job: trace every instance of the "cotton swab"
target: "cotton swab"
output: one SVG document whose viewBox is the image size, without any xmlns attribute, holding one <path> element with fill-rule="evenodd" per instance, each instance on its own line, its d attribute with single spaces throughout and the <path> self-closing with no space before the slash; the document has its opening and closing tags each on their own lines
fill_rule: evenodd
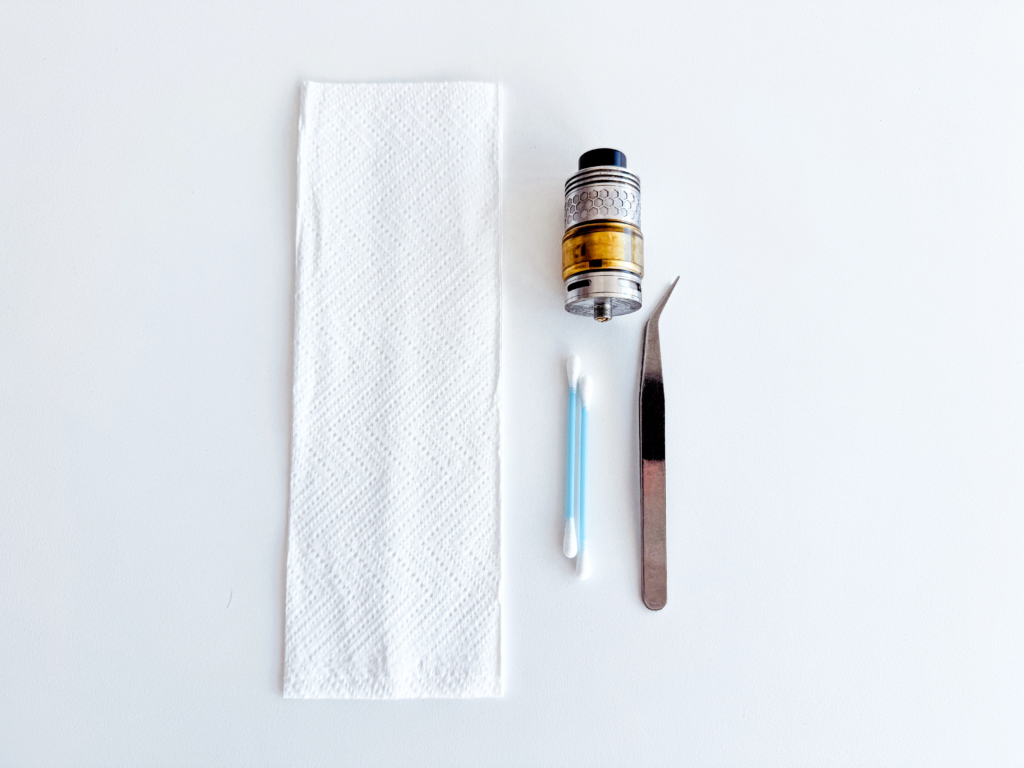
<svg viewBox="0 0 1024 768">
<path fill-rule="evenodd" d="M 587 521 L 586 500 L 587 478 L 589 408 L 592 402 L 593 392 L 592 380 L 590 376 L 584 376 L 580 382 L 581 415 L 580 420 L 579 479 L 579 501 L 578 508 L 579 526 L 578 547 L 576 559 L 576 573 L 579 578 L 586 579 L 589 575 L 590 558 L 587 549 Z"/>
<path fill-rule="evenodd" d="M 565 530 L 563 540 L 563 553 L 570 558 L 575 557 L 577 553 L 577 539 L 574 515 L 575 486 L 575 467 L 577 388 L 581 364 L 579 358 L 574 355 L 567 360 L 567 372 L 569 383 L 569 410 L 568 433 Z"/>
</svg>

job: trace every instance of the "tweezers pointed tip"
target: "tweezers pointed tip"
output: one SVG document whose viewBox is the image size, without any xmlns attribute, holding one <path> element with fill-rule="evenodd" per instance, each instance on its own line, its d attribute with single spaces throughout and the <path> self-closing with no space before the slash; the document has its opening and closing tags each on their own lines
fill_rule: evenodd
<svg viewBox="0 0 1024 768">
<path fill-rule="evenodd" d="M 647 323 L 648 327 L 652 321 L 656 322 L 660 317 L 661 312 L 666 304 L 681 276 L 677 276 L 671 284 L 664 295 L 654 309 L 648 319 Z"/>
<path fill-rule="evenodd" d="M 672 296 L 672 292 L 676 290 L 676 285 L 679 281 L 679 275 L 677 274 L 675 279 L 669 287 L 669 290 L 665 292 L 665 298 L 661 300 L 663 305 L 668 301 L 670 296 Z"/>
</svg>

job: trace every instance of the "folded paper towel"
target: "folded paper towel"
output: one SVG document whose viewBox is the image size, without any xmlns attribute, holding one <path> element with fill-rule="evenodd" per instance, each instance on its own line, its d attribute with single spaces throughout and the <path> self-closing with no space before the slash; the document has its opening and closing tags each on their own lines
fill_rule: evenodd
<svg viewBox="0 0 1024 768">
<path fill-rule="evenodd" d="M 499 128 L 497 85 L 471 83 L 352 85 L 306 84 L 303 90 L 299 129 L 292 466 L 287 570 L 284 695 L 290 698 L 386 698 L 501 696 L 499 420 L 500 264 Z"/>
</svg>

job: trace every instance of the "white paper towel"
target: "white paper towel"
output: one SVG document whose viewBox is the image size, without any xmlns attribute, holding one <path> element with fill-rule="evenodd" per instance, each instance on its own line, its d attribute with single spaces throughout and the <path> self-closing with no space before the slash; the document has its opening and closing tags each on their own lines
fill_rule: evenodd
<svg viewBox="0 0 1024 768">
<path fill-rule="evenodd" d="M 499 420 L 500 264 L 499 129 L 497 85 L 469 83 L 358 85 L 304 85 L 299 130 L 293 436 L 287 573 L 284 695 L 290 698 L 385 698 L 501 696 Z"/>
</svg>

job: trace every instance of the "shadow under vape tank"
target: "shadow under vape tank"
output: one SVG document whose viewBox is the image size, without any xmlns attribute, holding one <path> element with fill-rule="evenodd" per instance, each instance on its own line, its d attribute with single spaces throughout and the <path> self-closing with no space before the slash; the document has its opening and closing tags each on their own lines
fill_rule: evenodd
<svg viewBox="0 0 1024 768">
<path fill-rule="evenodd" d="M 600 322 L 637 311 L 642 305 L 641 282 L 643 275 L 643 238 L 640 228 L 640 179 L 626 169 L 626 156 L 617 150 L 601 148 L 586 152 L 579 159 L 579 169 L 565 183 L 565 232 L 562 242 L 562 272 L 565 288 L 565 309 L 572 314 L 590 316 Z"/>
</svg>

